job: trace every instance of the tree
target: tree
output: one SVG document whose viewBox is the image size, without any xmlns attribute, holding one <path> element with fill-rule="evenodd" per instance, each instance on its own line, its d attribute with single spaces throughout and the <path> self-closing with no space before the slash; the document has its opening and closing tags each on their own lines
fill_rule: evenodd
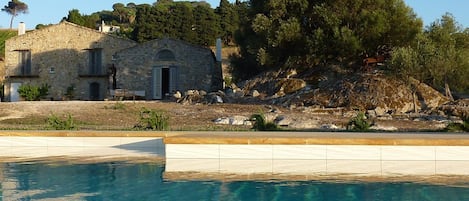
<svg viewBox="0 0 469 201">
<path fill-rule="evenodd" d="M 83 26 L 85 25 L 85 21 L 84 17 L 83 17 L 78 9 L 73 9 L 69 11 L 68 15 L 66 20 L 69 22 L 79 25 Z"/>
<path fill-rule="evenodd" d="M 217 6 L 216 13 L 220 18 L 221 37 L 225 44 L 226 45 L 228 45 L 233 42 L 235 33 L 239 26 L 239 16 L 237 12 L 236 11 L 236 6 L 232 4 L 230 4 L 228 0 L 220 0 L 220 3 L 218 8 Z"/>
<path fill-rule="evenodd" d="M 127 18 L 127 10 L 124 4 L 120 3 L 115 3 L 113 6 L 113 11 L 115 15 L 119 17 L 119 23 L 122 23 L 123 21 L 123 19 Z"/>
<path fill-rule="evenodd" d="M 394 48 L 393 57 L 390 63 L 390 68 L 393 74 L 406 80 L 414 78 L 421 82 L 424 82 L 438 89 L 445 89 L 446 95 L 450 98 L 452 97 L 450 87 L 460 92 L 466 92 L 469 88 L 469 31 L 462 29 L 451 14 L 447 13 L 440 19 L 434 22 L 415 38 L 416 42 L 405 47 L 400 47 Z"/>
<path fill-rule="evenodd" d="M 14 17 L 18 16 L 21 13 L 26 14 L 28 11 L 28 5 L 25 3 L 18 0 L 12 0 L 8 2 L 8 5 L 5 5 L 3 9 L 1 10 L 11 15 L 12 16 L 10 22 L 10 29 L 12 29 L 12 28 Z"/>
<path fill-rule="evenodd" d="M 215 39 L 219 36 L 220 30 L 218 22 L 218 17 L 210 7 L 206 6 L 198 6 L 194 8 L 194 12 L 195 26 L 192 28 L 197 36 L 195 39 L 194 44 L 202 45 L 204 46 L 215 45 Z"/>
<path fill-rule="evenodd" d="M 422 28 L 422 21 L 416 17 L 411 8 L 407 7 L 403 0 L 341 0 L 331 1 L 321 0 L 317 1 L 301 0 L 249 0 L 248 22 L 243 24 L 241 36 L 236 38 L 245 38 L 245 41 L 238 41 L 241 49 L 241 57 L 246 58 L 255 57 L 256 63 L 248 65 L 253 69 L 271 69 L 286 68 L 309 69 L 324 63 L 333 62 L 347 63 L 351 66 L 360 65 L 362 60 L 359 55 L 365 52 L 375 52 L 380 45 L 387 45 L 391 47 L 399 47 L 409 45 Z"/>
<path fill-rule="evenodd" d="M 170 0 L 160 0 L 152 6 L 150 5 L 138 5 L 136 9 L 136 15 L 135 22 L 133 25 L 133 38 L 139 42 L 144 42 L 150 40 L 167 37 L 183 40 L 190 43 L 204 46 L 213 45 L 220 32 L 219 27 L 219 18 L 210 7 L 207 3 L 193 2 L 173 2 Z"/>
</svg>

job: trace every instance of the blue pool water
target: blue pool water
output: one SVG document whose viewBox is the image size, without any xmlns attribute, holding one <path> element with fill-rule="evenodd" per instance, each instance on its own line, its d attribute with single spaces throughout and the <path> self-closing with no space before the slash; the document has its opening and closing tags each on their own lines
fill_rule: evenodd
<svg viewBox="0 0 469 201">
<path fill-rule="evenodd" d="M 405 182 L 368 182 L 324 181 L 233 181 L 208 180 L 199 181 L 179 179 L 175 181 L 164 178 L 164 164 L 160 162 L 105 162 L 89 164 L 71 164 L 66 161 L 52 163 L 36 162 L 24 162 L 0 163 L 1 172 L 0 178 L 2 200 L 78 200 L 143 201 L 147 200 L 190 201 L 224 200 L 231 201 L 239 200 L 252 201 L 268 200 L 277 201 L 289 200 L 328 201 L 435 201 L 439 200 L 450 201 L 469 200 L 469 185 L 461 185 L 455 186 Z"/>
</svg>

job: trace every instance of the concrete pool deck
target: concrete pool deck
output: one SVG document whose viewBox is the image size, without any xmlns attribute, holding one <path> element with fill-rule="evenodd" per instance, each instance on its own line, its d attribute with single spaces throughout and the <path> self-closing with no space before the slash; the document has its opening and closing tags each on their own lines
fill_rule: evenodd
<svg viewBox="0 0 469 201">
<path fill-rule="evenodd" d="M 334 132 L 206 132 L 98 131 L 0 131 L 0 157 L 5 157 L 20 153 L 25 157 L 39 153 L 49 157 L 68 155 L 79 155 L 90 156 L 97 153 L 108 153 L 104 156 L 116 155 L 122 157 L 141 154 L 166 158 L 166 173 L 175 173 L 194 172 L 212 174 L 276 174 L 299 175 L 333 175 L 348 174 L 372 176 L 417 175 L 469 175 L 469 135 L 465 134 L 445 133 L 356 133 Z"/>
</svg>

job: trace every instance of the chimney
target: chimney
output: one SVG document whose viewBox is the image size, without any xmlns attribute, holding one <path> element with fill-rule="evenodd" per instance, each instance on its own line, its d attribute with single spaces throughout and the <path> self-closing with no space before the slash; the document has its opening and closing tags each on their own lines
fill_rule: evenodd
<svg viewBox="0 0 469 201">
<path fill-rule="evenodd" d="M 105 23 L 103 19 L 101 22 L 101 26 L 99 28 L 100 33 L 101 32 L 106 32 L 104 31 Z"/>
<path fill-rule="evenodd" d="M 26 33 L 26 26 L 24 22 L 20 22 L 18 26 L 18 35 L 22 35 Z"/>
<path fill-rule="evenodd" d="M 220 38 L 217 38 L 216 41 L 216 60 L 219 62 L 223 61 L 222 60 L 222 42 Z"/>
</svg>

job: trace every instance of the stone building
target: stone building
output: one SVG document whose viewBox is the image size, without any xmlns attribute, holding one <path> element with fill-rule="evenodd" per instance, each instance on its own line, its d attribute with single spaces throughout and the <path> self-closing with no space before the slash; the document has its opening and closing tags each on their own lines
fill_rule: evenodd
<svg viewBox="0 0 469 201">
<path fill-rule="evenodd" d="M 208 48 L 192 45 L 182 41 L 171 39 L 161 39 L 139 44 L 131 40 L 125 39 L 83 27 L 67 22 L 61 23 L 42 29 L 29 32 L 7 40 L 5 46 L 5 75 L 4 88 L 6 101 L 16 101 L 20 100 L 18 89 L 23 84 L 38 86 L 49 85 L 49 94 L 47 99 L 58 100 L 74 99 L 79 100 L 102 100 L 113 95 L 114 89 L 137 92 L 148 100 L 165 98 L 165 95 L 177 91 L 184 91 L 190 89 L 200 89 L 208 91 L 221 89 L 223 81 L 220 62 L 216 60 L 212 51 Z"/>
<path fill-rule="evenodd" d="M 221 89 L 223 81 L 220 63 L 216 60 L 215 56 L 211 49 L 194 45 L 178 40 L 166 38 L 147 42 L 128 49 L 121 50 L 115 54 L 116 76 L 116 82 L 117 88 L 125 89 L 133 91 L 144 91 L 146 99 L 161 99 L 168 95 L 177 91 L 184 91 L 194 89 L 209 91 L 215 91 Z"/>
<path fill-rule="evenodd" d="M 102 100 L 108 95 L 109 79 L 108 67 L 112 65 L 112 55 L 117 51 L 137 45 L 134 41 L 106 34 L 70 23 L 66 22 L 61 22 L 59 24 L 25 33 L 9 39 L 5 42 L 5 65 L 4 98 L 8 101 L 18 101 L 20 98 L 17 90 L 20 86 L 25 84 L 35 86 L 50 85 L 48 99 L 59 100 L 63 100 L 67 98 L 85 100 Z"/>
</svg>

